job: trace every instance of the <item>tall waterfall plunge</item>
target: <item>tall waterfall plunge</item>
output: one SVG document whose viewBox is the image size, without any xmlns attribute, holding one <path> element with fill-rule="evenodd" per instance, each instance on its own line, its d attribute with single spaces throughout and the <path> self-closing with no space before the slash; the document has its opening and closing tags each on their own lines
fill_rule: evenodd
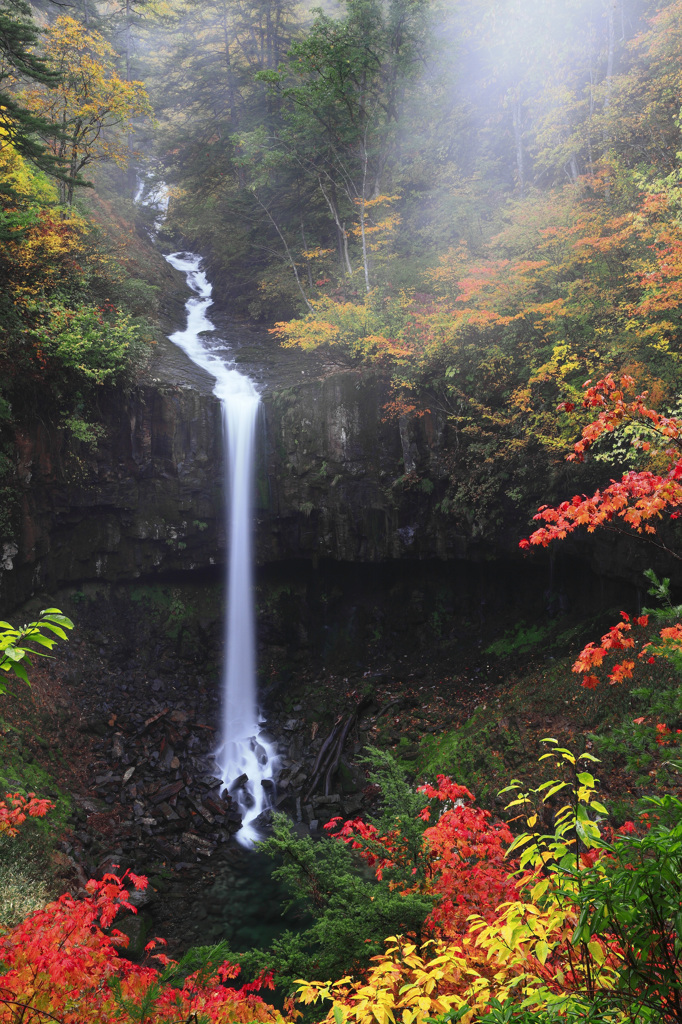
<svg viewBox="0 0 682 1024">
<path fill-rule="evenodd" d="M 251 380 L 226 363 L 222 355 L 211 350 L 210 342 L 201 336 L 216 329 L 205 313 L 212 303 L 212 288 L 201 268 L 201 257 L 190 253 L 178 253 L 165 257 L 171 265 L 185 274 L 189 286 L 195 294 L 186 302 L 187 328 L 171 335 L 170 340 L 182 349 L 194 363 L 209 372 L 215 379 L 214 393 L 221 402 L 225 449 L 225 488 L 228 544 L 227 609 L 225 628 L 225 651 L 222 685 L 222 716 L 220 742 L 215 757 L 225 790 L 244 774 L 249 780 L 233 793 L 242 813 L 242 827 L 236 838 L 244 845 L 250 846 L 259 836 L 253 822 L 269 805 L 268 793 L 262 783 L 273 778 L 276 761 L 275 748 L 261 733 L 257 703 L 253 587 L 252 521 L 252 496 L 256 424 L 260 402 L 259 394 Z"/>
</svg>

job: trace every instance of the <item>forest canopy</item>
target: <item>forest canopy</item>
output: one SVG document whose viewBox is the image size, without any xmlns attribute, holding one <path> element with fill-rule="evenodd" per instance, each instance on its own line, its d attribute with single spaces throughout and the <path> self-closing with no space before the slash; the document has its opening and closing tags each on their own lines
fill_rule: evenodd
<svg viewBox="0 0 682 1024">
<path fill-rule="evenodd" d="M 313 9 L 279 0 L 248 3 L 186 1 L 139 20 L 135 59 L 144 73 L 158 120 L 153 143 L 140 137 L 152 174 L 170 184 L 172 197 L 168 226 L 208 255 L 234 309 L 274 325 L 273 339 L 386 381 L 385 416 L 435 417 L 449 426 L 452 457 L 448 488 L 437 496 L 442 512 L 484 537 L 525 515 L 544 497 L 533 487 L 539 471 L 562 478 L 561 460 L 574 426 L 553 414 L 558 403 L 577 399 L 585 380 L 604 371 L 631 374 L 662 408 L 674 408 L 678 395 L 680 262 L 679 117 L 682 100 L 682 6 L 674 2 L 448 2 L 421 0 L 350 0 Z M 622 453 L 615 443 L 612 462 L 618 466 Z"/>
<path fill-rule="evenodd" d="M 553 414 L 558 404 L 578 398 L 584 381 L 608 373 L 631 375 L 660 410 L 674 412 L 678 399 L 680 257 L 680 110 L 682 106 L 682 8 L 679 2 L 588 0 L 330 0 L 321 7 L 284 0 L 75 0 L 68 9 L 44 0 L 30 8 L 21 0 L 3 0 L 3 126 L 4 307 L 20 344 L 7 342 L 9 379 L 25 363 L 50 357 L 48 373 L 112 382 L 145 330 L 127 321 L 112 323 L 110 359 L 100 367 L 70 357 L 59 310 L 66 303 L 71 323 L 87 324 L 83 293 L 94 290 L 105 320 L 136 313 L 99 274 L 115 275 L 114 261 L 93 256 L 92 191 L 132 217 L 132 200 L 165 184 L 171 203 L 163 234 L 204 254 L 231 310 L 272 328 L 272 343 L 318 353 L 322 359 L 380 379 L 385 386 L 384 417 L 428 417 L 447 431 L 447 481 L 433 496 L 440 512 L 471 534 L 488 538 L 522 524 L 542 499 L 537 480 L 561 487 L 563 454 L 573 437 L 574 423 Z M 27 296 L 33 279 L 58 282 L 55 311 L 36 310 Z M 604 442 L 598 458 L 620 469 L 628 450 L 616 437 Z M 31 340 L 45 328 L 47 341 L 36 356 Z M 405 486 L 433 486 L 406 473 Z M 96 362 L 98 343 L 83 342 Z M 60 240 L 48 241 L 56 217 Z M 594 471 L 584 469 L 585 487 L 594 482 Z"/>
</svg>

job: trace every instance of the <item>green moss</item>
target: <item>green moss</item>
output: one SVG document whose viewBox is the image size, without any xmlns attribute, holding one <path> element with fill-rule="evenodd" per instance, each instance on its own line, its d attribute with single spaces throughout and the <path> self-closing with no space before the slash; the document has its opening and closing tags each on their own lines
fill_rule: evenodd
<svg viewBox="0 0 682 1024">
<path fill-rule="evenodd" d="M 3 795 L 7 793 L 19 793 L 23 795 L 34 793 L 38 796 L 50 798 L 56 805 L 54 810 L 50 812 L 49 818 L 41 819 L 33 819 L 23 828 L 34 827 L 40 833 L 60 832 L 65 826 L 72 813 L 72 801 L 69 795 L 61 791 L 50 774 L 39 764 L 35 761 L 30 744 L 38 743 L 53 761 L 61 758 L 60 752 L 54 751 L 46 741 L 41 741 L 37 734 L 33 723 L 24 731 L 0 721 L 0 729 L 4 733 L 0 737 L 0 791 Z"/>
<path fill-rule="evenodd" d="M 525 622 L 519 622 L 515 628 L 506 632 L 503 637 L 498 639 L 485 648 L 485 653 L 497 656 L 504 656 L 515 652 L 526 653 L 534 648 L 538 648 L 545 642 L 552 627 L 545 625 L 536 625 L 526 626 Z"/>
<path fill-rule="evenodd" d="M 506 779 L 508 771 L 512 766 L 517 768 L 526 755 L 523 743 L 517 730 L 501 730 L 491 721 L 488 709 L 478 708 L 467 723 L 460 728 L 434 735 L 423 736 L 419 745 L 416 758 L 408 766 L 421 777 L 433 779 L 440 773 L 449 775 L 458 782 L 474 790 L 479 801 L 484 804 L 490 802 Z"/>
<path fill-rule="evenodd" d="M 3 837 L 0 841 L 0 925 L 11 927 L 17 924 L 34 911 L 43 907 L 51 898 L 50 888 L 45 880 L 36 869 L 35 864 L 26 855 L 28 851 L 26 843 Z"/>
<path fill-rule="evenodd" d="M 36 733 L 37 722 L 29 722 L 24 730 L 0 721 L 0 798 L 9 793 L 19 793 L 24 796 L 33 793 L 42 798 L 49 798 L 56 806 L 43 818 L 29 818 L 22 824 L 16 837 L 0 836 L 0 925 L 12 926 L 57 895 L 53 888 L 54 862 L 56 844 L 71 818 L 73 809 L 71 797 L 59 788 L 48 771 L 34 760 L 32 746 L 37 743 L 41 748 L 41 758 L 45 756 L 46 744 Z"/>
</svg>

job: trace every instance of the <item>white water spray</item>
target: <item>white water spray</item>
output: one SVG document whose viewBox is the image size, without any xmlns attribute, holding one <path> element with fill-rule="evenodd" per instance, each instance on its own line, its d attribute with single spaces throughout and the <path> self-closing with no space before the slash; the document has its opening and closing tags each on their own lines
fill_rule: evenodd
<svg viewBox="0 0 682 1024">
<path fill-rule="evenodd" d="M 164 182 L 157 182 L 155 185 L 152 171 L 138 177 L 134 203 L 150 208 L 155 211 L 157 215 L 154 221 L 154 232 L 158 233 L 166 217 L 168 211 L 170 196 L 168 188 Z"/>
<path fill-rule="evenodd" d="M 189 286 L 195 294 L 186 303 L 187 327 L 170 336 L 170 340 L 182 349 L 194 363 L 207 371 L 215 380 L 214 393 L 221 401 L 226 456 L 225 465 L 225 482 L 228 546 L 227 613 L 225 631 L 226 656 L 224 660 L 222 722 L 220 745 L 215 756 L 224 788 L 229 790 L 237 780 L 247 777 L 233 793 L 242 813 L 242 826 L 236 837 L 243 845 L 250 846 L 259 836 L 254 824 L 259 815 L 269 806 L 269 795 L 262 783 L 272 781 L 277 759 L 274 747 L 263 735 L 260 728 L 256 689 L 251 496 L 252 491 L 256 424 L 260 399 L 253 382 L 228 364 L 221 355 L 214 353 L 202 335 L 216 329 L 205 313 L 212 303 L 212 288 L 201 268 L 201 257 L 190 253 L 179 253 L 165 257 L 171 265 L 185 274 Z"/>
</svg>

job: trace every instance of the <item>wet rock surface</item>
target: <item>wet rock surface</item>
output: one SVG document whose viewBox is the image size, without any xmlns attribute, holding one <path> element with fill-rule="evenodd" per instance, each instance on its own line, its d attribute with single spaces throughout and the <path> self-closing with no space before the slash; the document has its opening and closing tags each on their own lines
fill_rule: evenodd
<svg viewBox="0 0 682 1024">
<path fill-rule="evenodd" d="M 211 754 L 214 748 L 218 696 L 214 685 L 209 693 L 205 676 L 177 669 L 172 678 L 150 675 L 129 662 L 112 671 L 102 655 L 98 655 L 86 641 L 66 656 L 66 669 L 61 678 L 61 689 L 74 708 L 69 724 L 74 735 L 72 750 L 78 753 L 80 788 L 69 787 L 78 810 L 79 825 L 74 829 L 71 854 L 81 863 L 85 873 L 98 874 L 116 858 L 120 868 L 143 872 L 162 865 L 177 872 L 189 870 L 213 854 L 240 827 L 240 813 L 229 795 L 221 792 L 221 780 L 214 775 Z"/>
<path fill-rule="evenodd" d="M 208 627 L 200 655 L 177 644 L 172 613 L 161 631 L 158 603 L 155 619 L 136 591 L 125 599 L 119 594 L 87 598 L 68 608 L 65 594 L 52 595 L 79 620 L 77 631 L 55 660 L 36 667 L 33 686 L 24 699 L 39 706 L 42 717 L 41 736 L 30 749 L 73 799 L 72 823 L 62 843 L 60 869 L 71 891 L 82 893 L 86 878 L 128 869 L 150 877 L 150 889 L 130 938 L 136 946 L 153 934 L 165 937 L 173 954 L 193 944 L 228 938 L 237 950 L 268 942 L 288 924 L 279 916 L 283 895 L 270 878 L 272 862 L 237 845 L 234 838 L 240 819 L 235 803 L 221 791 L 212 763 L 220 705 L 219 632 Z M 415 673 L 411 659 L 389 667 L 380 651 L 365 650 L 362 665 L 323 668 L 310 651 L 299 661 L 295 683 L 283 670 L 263 688 L 267 725 L 282 755 L 273 795 L 274 808 L 287 814 L 300 834 L 317 836 L 331 818 L 358 816 L 372 807 L 376 795 L 358 758 L 369 744 L 397 743 L 405 730 L 401 715 L 417 713 L 419 689 L 429 685 L 435 667 Z M 441 698 L 434 716 L 421 724 L 434 728 L 452 714 L 452 705 Z M 21 708 L 3 697 L 3 713 L 22 715 Z M 281 652 L 268 652 L 279 661 Z"/>
<path fill-rule="evenodd" d="M 270 863 L 235 844 L 234 835 L 242 821 L 236 804 L 213 773 L 220 694 L 215 665 L 203 670 L 156 646 L 153 652 L 162 667 L 150 672 L 145 653 L 130 655 L 126 638 L 116 631 L 82 630 L 54 665 L 37 668 L 31 700 L 37 700 L 44 709 L 41 740 L 34 747 L 38 761 L 55 748 L 61 753 L 57 764 L 46 765 L 73 800 L 72 824 L 61 845 L 60 871 L 68 877 L 72 891 L 83 892 L 87 878 L 129 870 L 149 876 L 151 885 L 130 936 L 132 953 L 150 933 L 166 936 L 172 950 L 180 951 L 192 943 L 228 937 L 249 945 L 248 932 L 266 922 L 268 941 L 284 926 L 280 920 L 281 894 L 269 880 Z M 272 796 L 277 809 L 287 811 L 306 834 L 316 830 L 341 807 L 340 795 L 303 794 L 312 777 L 313 760 L 323 738 L 318 726 L 312 741 L 306 719 L 275 698 L 267 712 L 282 750 L 280 774 Z M 244 904 L 255 902 L 259 909 L 250 925 Z M 362 805 L 362 795 L 356 792 L 353 807 Z"/>
<path fill-rule="evenodd" d="M 103 391 L 97 403 L 104 435 L 96 447 L 77 440 L 60 426 L 37 419 L 17 432 L 16 490 L 20 499 L 15 536 L 7 539 L 0 554 L 0 601 L 7 612 L 38 592 L 84 581 L 119 581 L 207 569 L 224 561 L 223 451 L 220 406 L 212 391 L 211 377 L 191 364 L 180 350 L 162 338 L 142 379 L 132 388 Z M 307 354 L 284 350 L 263 330 L 222 315 L 212 342 L 260 385 L 263 395 L 256 492 L 256 553 L 260 565 L 295 558 L 374 562 L 392 558 L 449 557 L 457 548 L 435 511 L 444 470 L 441 461 L 445 425 L 430 415 L 415 424 L 383 420 L 386 386 Z M 181 320 L 176 292 L 165 328 L 169 330 Z"/>
<path fill-rule="evenodd" d="M 383 410 L 390 396 L 385 382 L 306 354 L 281 349 L 265 331 L 218 312 L 215 342 L 258 382 L 263 394 L 255 499 L 255 547 L 258 566 L 271 567 L 297 561 L 314 567 L 325 561 L 346 565 L 418 564 L 436 560 L 456 570 L 456 562 L 515 561 L 521 576 L 525 569 L 517 546 L 521 527 L 510 520 L 494 537 L 481 540 L 475 520 L 458 532 L 442 504 L 450 472 L 448 455 L 453 443 L 447 418 L 429 413 L 415 420 L 386 418 Z M 174 573 L 207 573 L 225 563 L 222 426 L 219 403 L 212 393 L 212 380 L 166 339 L 161 341 L 143 379 L 133 389 L 103 391 L 98 404 L 105 435 L 95 448 L 70 437 L 62 427 L 37 419 L 18 432 L 15 489 L 20 501 L 15 534 L 4 541 L 0 553 L 0 600 L 5 616 L 35 593 L 83 583 L 160 579 Z M 606 573 L 640 581 L 642 569 L 653 563 L 651 553 L 603 538 L 589 546 L 589 557 Z M 176 288 L 165 329 L 176 328 L 183 314 Z M 569 557 L 582 550 L 567 543 Z"/>
<path fill-rule="evenodd" d="M 87 878 L 118 866 L 150 877 L 150 900 L 144 907 L 146 933 L 168 938 L 172 954 L 193 945 L 229 938 L 237 950 L 268 941 L 285 926 L 280 917 L 282 894 L 270 880 L 271 862 L 235 844 L 240 815 L 231 799 L 220 791 L 211 756 L 218 742 L 223 609 L 223 581 L 187 577 L 165 582 L 84 585 L 41 596 L 16 615 L 16 623 L 29 621 L 41 607 L 59 606 L 76 621 L 76 631 L 54 660 L 36 665 L 23 705 L 9 696 L 0 697 L 2 718 L 8 717 L 24 748 L 73 798 L 74 814 L 57 865 L 71 891 L 81 891 Z M 419 753 L 420 740 L 462 723 L 481 705 L 496 713 L 496 691 L 507 682 L 485 648 L 525 611 L 533 621 L 546 621 L 542 581 L 530 579 L 525 591 L 512 567 L 506 575 L 494 566 L 486 583 L 479 568 L 450 579 L 444 567 L 420 567 L 420 573 L 368 574 L 359 570 L 304 580 L 297 566 L 260 584 L 257 592 L 261 708 L 281 757 L 272 797 L 275 809 L 287 814 L 301 835 L 317 836 L 332 818 L 353 818 L 373 809 L 377 795 L 361 758 L 369 745 L 392 750 L 408 772 Z M 554 583 L 566 593 L 567 605 L 584 608 L 585 572 L 562 575 L 556 566 Z M 510 728 L 523 744 L 522 727 L 499 720 L 500 743 Z M 35 735 L 26 727 L 31 707 L 40 714 Z"/>
<path fill-rule="evenodd" d="M 120 581 L 208 569 L 225 561 L 222 427 L 219 403 L 204 385 L 153 380 L 130 391 L 101 395 L 100 409 L 106 436 L 95 450 L 67 436 L 63 429 L 37 422 L 17 436 L 16 484 L 22 506 L 17 536 L 6 543 L 0 556 L 0 600 L 8 611 L 34 593 L 84 581 Z M 383 389 L 377 384 L 363 383 L 354 371 L 316 366 L 316 371 L 285 387 L 265 389 L 262 408 L 255 500 L 257 562 L 262 565 L 292 559 L 331 559 L 352 562 L 452 557 L 463 547 L 436 514 L 435 480 L 444 478 L 439 458 L 442 431 L 435 422 L 411 428 L 410 452 L 420 454 L 419 472 L 405 473 L 405 449 L 399 424 L 382 422 Z M 422 486 L 424 473 L 434 480 Z"/>
</svg>

